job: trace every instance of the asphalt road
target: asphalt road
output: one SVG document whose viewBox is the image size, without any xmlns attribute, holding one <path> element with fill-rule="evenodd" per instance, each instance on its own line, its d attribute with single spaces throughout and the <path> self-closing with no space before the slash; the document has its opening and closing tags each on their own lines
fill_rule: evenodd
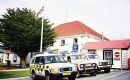
<svg viewBox="0 0 130 80">
<path fill-rule="evenodd" d="M 76 80 L 130 80 L 130 69 L 129 71 L 123 70 L 124 71 L 117 70 L 113 70 L 109 73 L 104 73 L 102 72 L 98 74 L 95 76 L 83 75 L 79 78 L 76 78 Z M 0 79 L 1 80 L 32 80 L 32 79 L 28 77 L 23 77 L 25 78 L 18 78 L 4 79 Z"/>
<path fill-rule="evenodd" d="M 124 71 L 115 70 L 113 71 L 112 71 L 109 73 L 101 73 L 96 76 L 83 75 L 81 78 L 77 78 L 76 80 L 130 80 L 130 74 L 129 76 L 130 72 L 130 71 L 128 71 L 124 70 L 126 71 L 122 70 Z"/>
</svg>

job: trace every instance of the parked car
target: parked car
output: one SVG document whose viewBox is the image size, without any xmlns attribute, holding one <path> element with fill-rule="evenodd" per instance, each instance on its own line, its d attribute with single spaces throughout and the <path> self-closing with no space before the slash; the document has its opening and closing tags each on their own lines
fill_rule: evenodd
<svg viewBox="0 0 130 80">
<path fill-rule="evenodd" d="M 91 62 L 92 63 L 88 62 L 84 57 L 83 59 L 83 54 L 73 53 L 75 54 L 66 54 L 65 59 L 67 61 L 73 64 L 77 65 L 78 73 L 77 72 L 77 77 L 80 77 L 81 74 L 89 74 L 93 76 L 96 76 L 97 72 L 97 69 L 96 64 Z"/>
<path fill-rule="evenodd" d="M 61 55 L 56 54 L 52 54 L 46 53 L 47 54 L 43 53 L 45 54 L 38 54 L 34 56 L 31 60 L 30 64 L 30 68 L 31 78 L 34 80 L 35 80 L 39 77 L 37 76 L 42 76 L 46 79 L 44 80 L 50 80 L 54 79 L 58 80 L 64 77 L 68 77 L 68 80 L 75 80 L 77 73 L 77 69 L 75 65 L 70 63 L 67 63 Z"/>
<path fill-rule="evenodd" d="M 86 59 L 87 60 L 90 62 L 95 63 L 96 63 L 97 67 L 98 67 L 98 71 L 104 70 L 104 72 L 109 73 L 110 71 L 110 69 L 112 66 L 110 62 L 106 60 L 101 60 L 101 58 L 98 58 L 100 57 L 96 54 L 84 54 L 84 56 Z"/>
</svg>

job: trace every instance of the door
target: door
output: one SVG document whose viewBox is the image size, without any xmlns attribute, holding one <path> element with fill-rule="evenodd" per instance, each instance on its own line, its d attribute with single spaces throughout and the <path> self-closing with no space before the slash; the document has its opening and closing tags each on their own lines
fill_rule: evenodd
<svg viewBox="0 0 130 80">
<path fill-rule="evenodd" d="M 111 63 L 109 64 L 113 64 L 113 51 L 111 50 L 104 50 L 103 53 L 103 60 L 107 60 Z"/>
</svg>

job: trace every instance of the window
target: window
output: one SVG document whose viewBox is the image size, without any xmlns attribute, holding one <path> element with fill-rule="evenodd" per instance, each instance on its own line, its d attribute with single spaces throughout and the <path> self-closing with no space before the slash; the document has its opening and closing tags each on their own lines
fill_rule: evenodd
<svg viewBox="0 0 130 80">
<path fill-rule="evenodd" d="M 45 57 L 36 57 L 35 64 L 44 64 L 45 63 L 44 58 Z M 33 61 L 32 60 L 32 62 L 33 62 Z"/>
<path fill-rule="evenodd" d="M 104 50 L 103 53 L 103 59 L 105 60 L 107 60 L 111 63 L 109 64 L 113 64 L 113 51 L 111 50 Z"/>
<path fill-rule="evenodd" d="M 14 53 L 13 62 L 17 62 L 17 55 L 15 54 Z"/>
<path fill-rule="evenodd" d="M 45 56 L 44 59 L 45 57 L 45 62 L 46 64 L 51 63 L 65 63 L 66 62 L 63 57 L 63 56 L 58 55 L 56 56 Z"/>
<path fill-rule="evenodd" d="M 76 38 L 73 39 L 73 44 L 78 44 L 78 39 Z"/>
<path fill-rule="evenodd" d="M 88 50 L 88 54 L 96 54 L 96 50 Z"/>
<path fill-rule="evenodd" d="M 35 64 L 39 64 L 40 58 L 41 57 L 36 57 Z"/>
<path fill-rule="evenodd" d="M 61 40 L 61 46 L 64 46 L 65 44 L 65 40 Z"/>
<path fill-rule="evenodd" d="M 6 60 L 9 60 L 9 54 L 6 54 Z"/>
<path fill-rule="evenodd" d="M 44 57 L 41 57 L 39 63 L 40 64 L 44 64 L 45 62 Z"/>
</svg>

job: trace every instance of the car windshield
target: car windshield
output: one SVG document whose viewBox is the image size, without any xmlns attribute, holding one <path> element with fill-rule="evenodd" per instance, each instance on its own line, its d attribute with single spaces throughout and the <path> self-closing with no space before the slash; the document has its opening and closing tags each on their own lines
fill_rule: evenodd
<svg viewBox="0 0 130 80">
<path fill-rule="evenodd" d="M 88 58 L 91 59 L 98 59 L 99 58 L 98 55 L 88 55 Z"/>
<path fill-rule="evenodd" d="M 71 55 L 71 59 L 73 60 L 80 59 L 86 59 L 82 56 L 84 55 Z"/>
<path fill-rule="evenodd" d="M 63 57 L 59 55 L 54 55 L 56 56 L 47 56 L 43 57 L 45 58 L 45 64 L 52 63 L 66 63 L 66 62 Z"/>
</svg>

